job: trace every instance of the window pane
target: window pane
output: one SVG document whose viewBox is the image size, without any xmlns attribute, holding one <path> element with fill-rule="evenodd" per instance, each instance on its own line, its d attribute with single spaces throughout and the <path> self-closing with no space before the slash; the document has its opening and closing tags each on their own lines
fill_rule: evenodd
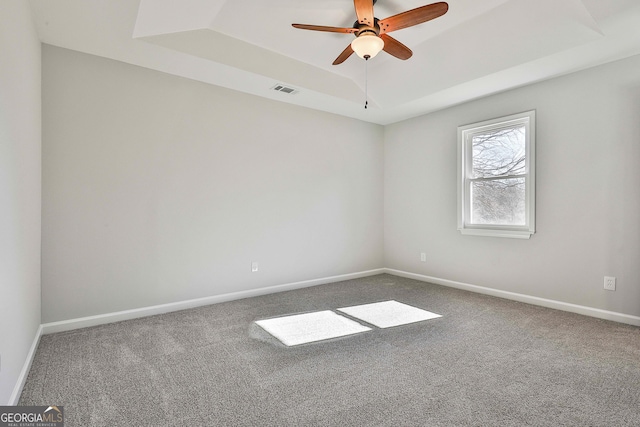
<svg viewBox="0 0 640 427">
<path fill-rule="evenodd" d="M 482 133 L 477 133 L 472 136 L 472 169 L 471 178 L 481 178 L 494 177 L 508 175 L 519 175 L 525 173 L 525 125 L 519 125 L 521 126 L 496 129 Z"/>
<path fill-rule="evenodd" d="M 511 178 L 486 181 L 475 181 L 471 182 L 471 205 L 470 209 L 471 217 L 471 224 L 486 225 L 484 224 L 503 225 L 526 225 L 525 202 L 525 178 Z"/>
</svg>

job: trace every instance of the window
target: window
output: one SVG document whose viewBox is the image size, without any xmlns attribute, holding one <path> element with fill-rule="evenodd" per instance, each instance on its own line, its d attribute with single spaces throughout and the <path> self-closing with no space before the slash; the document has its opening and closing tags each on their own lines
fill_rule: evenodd
<svg viewBox="0 0 640 427">
<path fill-rule="evenodd" d="M 462 234 L 502 237 L 523 238 L 528 239 L 535 231 L 535 110 L 523 113 L 459 127 L 458 132 L 458 228 Z"/>
</svg>

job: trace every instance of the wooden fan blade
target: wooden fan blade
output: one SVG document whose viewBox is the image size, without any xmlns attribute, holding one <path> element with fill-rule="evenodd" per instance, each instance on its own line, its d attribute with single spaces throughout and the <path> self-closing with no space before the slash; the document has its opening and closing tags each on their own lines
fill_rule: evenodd
<svg viewBox="0 0 640 427">
<path fill-rule="evenodd" d="M 366 25 L 372 27 L 374 26 L 374 21 L 373 0 L 354 0 L 354 5 L 358 21 L 358 23 Z"/>
<path fill-rule="evenodd" d="M 349 44 L 345 50 L 334 60 L 333 65 L 337 65 L 342 63 L 343 62 L 354 53 L 354 52 L 350 44 Z"/>
<path fill-rule="evenodd" d="M 343 33 L 354 33 L 358 30 L 354 28 L 344 28 L 340 27 L 322 26 L 315 25 L 299 24 L 292 24 L 293 27 L 300 29 L 318 31 L 328 32 Z"/>
<path fill-rule="evenodd" d="M 413 26 L 439 17 L 445 14 L 448 10 L 448 4 L 445 2 L 440 2 L 416 8 L 378 21 L 381 34 L 390 32 Z"/>
<path fill-rule="evenodd" d="M 381 34 L 380 37 L 384 41 L 384 45 L 383 50 L 393 56 L 402 60 L 408 60 L 412 55 L 412 51 L 407 47 L 403 44 L 394 38 L 385 34 Z"/>
</svg>

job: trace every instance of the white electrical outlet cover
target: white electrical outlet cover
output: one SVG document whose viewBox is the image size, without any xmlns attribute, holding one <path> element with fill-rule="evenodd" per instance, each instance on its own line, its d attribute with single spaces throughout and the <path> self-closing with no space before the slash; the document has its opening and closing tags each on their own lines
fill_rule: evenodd
<svg viewBox="0 0 640 427">
<path fill-rule="evenodd" d="M 614 277 L 605 276 L 604 281 L 604 289 L 607 290 L 615 291 L 616 289 L 616 278 Z"/>
</svg>

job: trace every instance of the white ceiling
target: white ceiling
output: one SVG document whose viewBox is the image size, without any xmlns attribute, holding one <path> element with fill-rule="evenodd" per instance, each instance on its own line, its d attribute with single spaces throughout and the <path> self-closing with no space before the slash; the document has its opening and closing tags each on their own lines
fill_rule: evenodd
<svg viewBox="0 0 640 427">
<path fill-rule="evenodd" d="M 30 0 L 35 23 L 42 42 L 133 64 L 261 96 L 380 124 L 387 124 L 430 112 L 483 96 L 640 53 L 640 0 L 449 0 L 449 11 L 444 17 L 390 34 L 413 50 L 413 57 L 403 62 L 383 52 L 367 63 L 369 108 L 364 110 L 365 62 L 354 55 L 338 67 L 330 64 L 353 39 L 353 35 L 299 30 L 292 27 L 291 23 L 351 27 L 355 20 L 353 0 Z M 374 8 L 376 17 L 381 19 L 426 4 L 429 0 L 378 0 Z M 297 94 L 291 95 L 271 90 L 278 83 L 298 89 Z"/>
</svg>

